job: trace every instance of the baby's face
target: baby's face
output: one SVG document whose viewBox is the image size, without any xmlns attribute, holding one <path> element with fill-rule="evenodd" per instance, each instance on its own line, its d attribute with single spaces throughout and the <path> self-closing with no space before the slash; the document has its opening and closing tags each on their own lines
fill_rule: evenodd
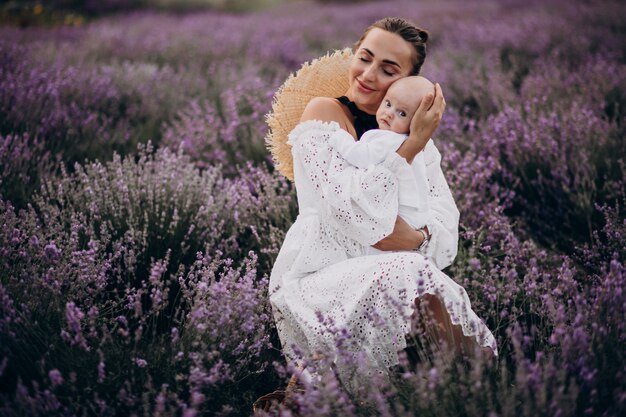
<svg viewBox="0 0 626 417">
<path fill-rule="evenodd" d="M 420 103 L 422 96 L 421 94 L 416 94 L 416 91 L 400 87 L 394 88 L 392 84 L 377 111 L 376 118 L 380 129 L 385 130 L 390 130 L 397 133 L 405 134 L 409 133 L 409 129 L 411 120 Z"/>
</svg>

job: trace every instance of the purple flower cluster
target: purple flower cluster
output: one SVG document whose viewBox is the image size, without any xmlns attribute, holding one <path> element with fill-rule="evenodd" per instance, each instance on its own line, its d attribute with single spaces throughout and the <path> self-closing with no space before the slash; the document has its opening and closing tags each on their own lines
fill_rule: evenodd
<svg viewBox="0 0 626 417">
<path fill-rule="evenodd" d="M 237 174 L 244 162 L 258 164 L 268 160 L 264 139 L 267 129 L 264 118 L 271 108 L 271 98 L 275 87 L 268 85 L 253 73 L 232 81 L 234 87 L 225 89 L 217 99 L 217 103 L 213 104 L 206 102 L 201 104 L 193 100 L 189 106 L 179 112 L 164 134 L 163 143 L 175 149 L 180 148 L 201 168 L 221 164 L 223 173 L 229 175 Z"/>
<path fill-rule="evenodd" d="M 346 389 L 346 379 L 334 373 L 332 358 L 322 355 L 308 359 L 310 369 L 326 370 L 319 381 L 306 382 L 272 413 L 287 416 L 367 415 L 612 416 L 626 413 L 626 249 L 625 72 L 623 4 L 557 0 L 549 3 L 483 0 L 475 3 L 392 1 L 388 2 L 287 2 L 275 10 L 239 15 L 212 12 L 172 15 L 147 11 L 102 18 L 79 28 L 0 28 L 0 411 L 1 415 L 249 415 L 254 398 L 280 387 L 297 370 L 282 357 L 267 298 L 268 276 L 285 234 L 298 211 L 293 186 L 273 170 L 263 139 L 272 92 L 300 64 L 331 49 L 350 46 L 370 23 L 394 10 L 429 30 L 432 35 L 423 75 L 441 83 L 449 106 L 434 139 L 443 156 L 442 167 L 461 213 L 459 255 L 446 272 L 466 288 L 474 309 L 497 337 L 499 356 L 493 360 L 476 351 L 472 357 L 450 357 L 445 349 L 429 349 L 429 336 L 416 326 L 390 377 L 374 376 L 370 386 Z M 357 354 L 349 331 L 323 322 L 341 360 L 363 370 L 367 359 Z M 125 8 L 124 2 L 113 0 L 102 4 Z"/>
<path fill-rule="evenodd" d="M 33 139 L 27 134 L 9 134 L 0 137 L 0 194 L 3 198 L 13 201 L 18 205 L 24 205 L 39 186 L 39 178 L 52 171 L 52 164 L 50 154 L 45 148 L 43 143 L 37 139 Z"/>
<path fill-rule="evenodd" d="M 244 377 L 254 380 L 268 371 L 270 343 L 274 331 L 266 299 L 267 279 L 259 278 L 258 269 L 268 270 L 294 214 L 294 200 L 286 181 L 260 167 L 246 166 L 236 179 L 224 179 L 216 167 L 201 172 L 186 157 L 163 148 L 157 151 L 142 147 L 136 157 L 116 158 L 108 164 L 77 165 L 74 173 L 47 180 L 29 208 L 17 214 L 9 203 L 2 202 L 2 229 L 0 233 L 2 294 L 2 355 L 7 386 L 19 389 L 25 371 L 48 370 L 52 398 L 68 385 L 96 390 L 101 406 L 112 412 L 121 412 L 119 407 L 141 407 L 143 384 L 175 385 L 167 373 L 153 380 L 152 369 L 179 369 L 186 378 L 177 382 L 188 386 L 194 400 L 190 403 L 171 390 L 159 391 L 176 400 L 167 408 L 175 410 L 187 405 L 196 410 L 209 410 L 222 400 L 223 389 L 237 391 L 237 381 Z M 36 386 L 8 402 L 6 410 L 25 410 L 42 392 Z M 41 364 L 25 364 L 18 358 L 26 345 L 30 355 L 41 355 Z M 112 392 L 99 391 L 98 386 L 118 387 Z M 57 410 L 72 410 L 72 404 L 65 404 Z M 39 343 L 28 342 L 35 336 Z"/>
<path fill-rule="evenodd" d="M 92 140 L 97 138 L 101 141 L 111 141 L 120 135 L 123 140 L 126 132 L 119 132 L 115 129 L 117 120 L 121 116 L 119 106 L 119 93 L 112 85 L 110 78 L 93 71 L 87 71 L 59 62 L 47 63 L 35 58 L 32 46 L 12 43 L 3 40 L 0 46 L 0 53 L 3 57 L 0 61 L 0 85 L 1 97 L 0 108 L 4 116 L 0 126 L 3 132 L 20 133 L 27 133 L 34 137 L 40 137 L 50 141 L 49 150 L 56 153 L 63 149 L 63 146 L 88 146 Z M 81 155 L 80 150 L 75 150 L 76 154 Z M 95 142 L 90 146 L 98 146 Z"/>
</svg>

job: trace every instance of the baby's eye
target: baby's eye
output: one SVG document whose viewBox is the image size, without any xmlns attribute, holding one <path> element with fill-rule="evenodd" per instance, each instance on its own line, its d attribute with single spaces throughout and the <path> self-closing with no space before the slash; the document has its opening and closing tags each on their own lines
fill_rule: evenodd
<svg viewBox="0 0 626 417">
<path fill-rule="evenodd" d="M 399 114 L 401 117 L 406 117 L 406 112 L 402 111 L 400 111 Z"/>
<path fill-rule="evenodd" d="M 389 100 L 385 100 L 385 107 L 389 108 L 390 106 L 391 108 L 390 102 Z"/>
</svg>

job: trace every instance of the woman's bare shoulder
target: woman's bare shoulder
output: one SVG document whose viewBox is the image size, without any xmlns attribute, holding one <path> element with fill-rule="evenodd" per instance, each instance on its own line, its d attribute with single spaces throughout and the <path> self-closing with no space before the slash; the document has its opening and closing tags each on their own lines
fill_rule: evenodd
<svg viewBox="0 0 626 417">
<path fill-rule="evenodd" d="M 320 120 L 326 122 L 334 121 L 339 123 L 341 127 L 345 126 L 348 121 L 340 103 L 336 99 L 329 97 L 316 97 L 311 99 L 305 108 L 300 120 L 301 122 L 309 120 Z"/>
</svg>

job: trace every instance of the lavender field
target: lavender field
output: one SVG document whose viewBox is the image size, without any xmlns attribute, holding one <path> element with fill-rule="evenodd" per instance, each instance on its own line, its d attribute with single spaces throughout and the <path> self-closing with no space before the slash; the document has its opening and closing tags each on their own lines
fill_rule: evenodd
<svg viewBox="0 0 626 417">
<path fill-rule="evenodd" d="M 285 416 L 626 416 L 626 3 L 615 1 L 530 0 L 319 2 L 276 1 L 280 6 L 240 13 L 212 10 L 124 9 L 122 0 L 86 3 L 115 6 L 116 14 L 87 14 L 84 20 L 0 27 L 0 416 L 249 416 L 255 398 L 286 385 L 291 371 L 283 359 L 268 300 L 268 276 L 285 234 L 298 212 L 293 184 L 274 170 L 264 139 L 273 93 L 299 65 L 332 50 L 350 46 L 371 22 L 389 15 L 407 17 L 431 32 L 429 50 L 422 74 L 442 85 L 448 107 L 434 139 L 443 156 L 442 166 L 462 216 L 458 257 L 445 272 L 467 289 L 472 305 L 497 338 L 499 354 L 496 360 L 453 358 L 435 354 L 416 362 L 404 359 L 391 381 L 379 381 L 350 396 L 331 373 L 317 386 L 306 386 L 276 413 Z"/>
</svg>

